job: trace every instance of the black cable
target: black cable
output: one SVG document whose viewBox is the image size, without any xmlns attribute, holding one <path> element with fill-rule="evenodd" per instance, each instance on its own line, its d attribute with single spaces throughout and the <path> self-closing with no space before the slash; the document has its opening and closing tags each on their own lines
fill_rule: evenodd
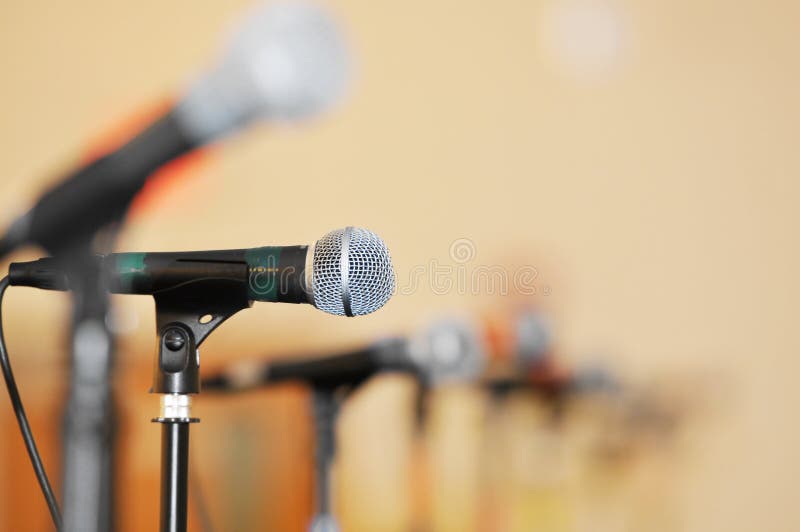
<svg viewBox="0 0 800 532">
<path fill-rule="evenodd" d="M 0 280 L 0 361 L 8 392 L 17 421 L 37 478 L 49 508 L 52 518 L 57 530 L 61 530 L 61 516 L 57 501 L 50 483 L 40 456 L 26 415 L 21 400 L 11 367 L 5 343 L 2 326 L 2 302 L 5 292 L 9 285 L 8 276 Z"/>
</svg>

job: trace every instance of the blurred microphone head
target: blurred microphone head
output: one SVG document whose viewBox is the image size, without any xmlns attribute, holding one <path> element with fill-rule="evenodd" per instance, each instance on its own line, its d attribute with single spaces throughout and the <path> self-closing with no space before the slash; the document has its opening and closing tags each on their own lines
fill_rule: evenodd
<svg viewBox="0 0 800 532">
<path fill-rule="evenodd" d="M 452 318 L 434 323 L 412 338 L 409 345 L 409 355 L 420 370 L 423 377 L 429 384 L 434 385 L 450 382 L 470 381 L 476 379 L 483 370 L 486 356 L 485 350 L 473 324 L 466 320 Z"/>
<path fill-rule="evenodd" d="M 575 370 L 572 378 L 574 390 L 580 393 L 597 394 L 605 394 L 612 395 L 621 391 L 622 384 L 610 367 L 600 362 L 596 361 Z"/>
<path fill-rule="evenodd" d="M 254 120 L 293 121 L 309 117 L 323 111 L 339 100 L 345 91 L 349 75 L 349 62 L 345 42 L 333 18 L 322 8 L 309 2 L 283 0 L 258 6 L 249 12 L 236 28 L 221 59 L 191 86 L 178 105 L 178 116 L 195 141 L 204 142 L 212 140 Z"/>
<path fill-rule="evenodd" d="M 369 314 L 381 308 L 393 295 L 395 288 L 395 277 L 388 249 L 382 239 L 372 232 L 363 228 L 347 227 L 329 233 L 316 242 L 307 255 L 307 260 L 311 260 L 312 264 L 306 266 L 306 276 L 310 275 L 307 285 L 311 287 L 310 299 L 314 306 L 330 314 L 352 316 Z"/>
<path fill-rule="evenodd" d="M 521 368 L 527 370 L 542 362 L 550 350 L 552 342 L 552 330 L 550 321 L 543 312 L 527 309 L 518 315 L 514 323 L 514 329 L 516 364 Z"/>
</svg>

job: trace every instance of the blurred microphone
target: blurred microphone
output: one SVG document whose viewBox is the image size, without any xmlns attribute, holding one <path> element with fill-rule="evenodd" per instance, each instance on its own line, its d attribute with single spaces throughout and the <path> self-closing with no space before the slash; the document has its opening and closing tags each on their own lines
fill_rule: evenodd
<svg viewBox="0 0 800 532">
<path fill-rule="evenodd" d="M 499 399 L 514 391 L 528 391 L 552 398 L 571 396 L 591 395 L 595 396 L 602 395 L 612 396 L 620 392 L 621 386 L 615 375 L 606 368 L 598 366 L 583 367 L 571 369 L 552 364 L 528 375 L 498 376 L 492 376 L 483 380 L 483 385 L 492 393 L 495 398 Z"/>
<path fill-rule="evenodd" d="M 291 381 L 301 381 L 315 387 L 355 386 L 381 371 L 393 371 L 416 373 L 417 369 L 407 355 L 406 343 L 403 339 L 393 338 L 380 341 L 367 347 L 334 355 L 315 357 L 280 359 L 266 362 L 244 362 L 232 365 L 222 372 L 204 379 L 202 383 L 203 390 L 242 391 L 263 386 Z"/>
<path fill-rule="evenodd" d="M 544 363 L 552 348 L 552 327 L 549 319 L 543 312 L 527 309 L 516 316 L 513 326 L 514 344 L 514 358 L 516 366 L 523 371 L 527 371 Z"/>
<path fill-rule="evenodd" d="M 462 318 L 446 318 L 434 322 L 410 339 L 408 351 L 410 357 L 419 369 L 424 386 L 431 387 L 452 383 L 475 381 L 483 371 L 487 357 L 484 344 L 478 334 L 475 325 L 469 320 Z"/>
<path fill-rule="evenodd" d="M 401 338 L 392 338 L 379 341 L 367 347 L 333 355 L 252 362 L 241 362 L 203 380 L 202 385 L 205 390 L 231 391 L 242 391 L 289 381 L 300 381 L 315 387 L 357 386 L 374 375 L 384 372 L 401 372 L 411 374 L 426 386 L 437 385 L 449 382 L 474 379 L 483 367 L 483 353 L 472 330 L 462 322 L 452 320 L 435 324 L 409 340 Z"/>
<path fill-rule="evenodd" d="M 143 253 L 117 253 L 96 257 L 108 277 L 109 291 L 121 294 L 160 294 L 189 288 L 196 293 L 197 286 L 220 291 L 239 291 L 248 301 L 308 303 L 330 314 L 352 316 L 368 314 L 380 309 L 392 296 L 395 288 L 395 276 L 386 244 L 375 233 L 361 228 L 347 227 L 327 234 L 310 246 L 275 246 L 233 250 L 211 251 Z M 13 263 L 9 266 L 10 285 L 27 286 L 51 290 L 70 290 L 68 276 L 56 258 L 44 258 L 36 261 Z"/>
<path fill-rule="evenodd" d="M 552 324 L 547 314 L 542 311 L 528 308 L 519 313 L 513 323 L 514 339 L 514 358 L 516 366 L 521 374 L 503 382 L 502 379 L 495 382 L 494 387 L 525 388 L 549 394 L 590 394 L 614 391 L 618 385 L 611 370 L 599 362 L 576 368 L 568 368 L 554 356 Z"/>
<path fill-rule="evenodd" d="M 621 393 L 623 389 L 623 384 L 620 380 L 618 375 L 606 364 L 599 361 L 594 361 L 574 370 L 572 373 L 570 381 L 572 391 L 581 394 L 603 394 L 611 396 Z"/>
<path fill-rule="evenodd" d="M 507 351 L 509 364 L 498 367 L 483 380 L 483 384 L 492 394 L 495 399 L 501 399 L 515 390 L 525 390 L 552 396 L 559 396 L 572 387 L 572 372 L 553 356 L 552 328 L 550 320 L 546 314 L 538 310 L 527 308 L 515 313 L 509 321 L 507 331 L 508 339 L 502 343 Z"/>
<path fill-rule="evenodd" d="M 46 193 L 28 213 L 14 222 L 0 242 L 0 257 L 25 243 L 39 244 L 52 253 L 71 244 L 70 239 L 90 235 L 100 228 L 121 218 L 135 194 L 140 190 L 149 175 L 165 163 L 210 142 L 217 140 L 258 120 L 293 121 L 313 116 L 328 108 L 343 95 L 348 76 L 348 62 L 344 42 L 334 22 L 324 10 L 310 3 L 284 1 L 261 6 L 246 16 L 231 38 L 225 52 L 214 65 L 191 84 L 173 108 L 123 146 L 75 172 Z"/>
</svg>

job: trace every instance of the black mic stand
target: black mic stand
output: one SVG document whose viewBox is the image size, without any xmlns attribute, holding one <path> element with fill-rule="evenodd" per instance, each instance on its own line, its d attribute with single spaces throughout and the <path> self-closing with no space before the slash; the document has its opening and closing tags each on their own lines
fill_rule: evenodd
<svg viewBox="0 0 800 532">
<path fill-rule="evenodd" d="M 198 347 L 213 330 L 233 314 L 250 306 L 245 285 L 242 281 L 214 279 L 207 279 L 155 294 L 158 347 L 151 393 L 162 394 L 160 415 L 151 421 L 162 424 L 161 465 L 160 532 L 187 532 L 188 471 L 189 455 L 189 426 L 200 421 L 191 415 L 191 395 L 200 392 L 199 366 L 200 362 Z"/>
<path fill-rule="evenodd" d="M 314 458 L 314 480 L 315 496 L 314 513 L 309 532 L 338 532 L 340 529 L 332 511 L 331 496 L 331 472 L 336 450 L 336 436 L 335 427 L 342 400 L 342 395 L 338 394 L 336 388 L 323 386 L 314 386 L 312 390 L 313 414 L 315 427 L 316 443 Z"/>
</svg>

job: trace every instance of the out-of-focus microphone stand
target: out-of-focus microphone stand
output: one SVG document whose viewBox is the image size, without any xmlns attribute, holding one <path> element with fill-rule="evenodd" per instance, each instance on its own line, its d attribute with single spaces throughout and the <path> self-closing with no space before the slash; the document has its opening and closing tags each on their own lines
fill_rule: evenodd
<svg viewBox="0 0 800 532">
<path fill-rule="evenodd" d="M 51 237 L 40 243 L 45 250 L 60 261 L 68 278 L 72 306 L 69 339 L 69 379 L 66 404 L 62 413 L 62 452 L 63 468 L 62 485 L 63 531 L 104 532 L 114 530 L 113 486 L 114 438 L 116 431 L 116 411 L 112 394 L 111 378 L 113 374 L 115 342 L 109 327 L 109 300 L 106 277 L 94 255 L 111 250 L 119 226 L 137 189 L 130 189 L 108 200 L 102 216 L 87 215 L 75 226 L 52 227 Z M 17 246 L 3 246 L 3 256 Z"/>
<path fill-rule="evenodd" d="M 63 413 L 63 477 L 62 484 L 63 530 L 80 532 L 109 531 L 114 529 L 113 489 L 114 485 L 114 442 L 116 431 L 116 413 L 111 384 L 114 362 L 115 342 L 109 327 L 109 299 L 105 277 L 93 255 L 111 248 L 117 230 L 109 229 L 79 236 L 63 249 L 48 250 L 65 261 L 72 289 L 72 308 L 70 342 L 70 372 L 66 406 Z"/>
<path fill-rule="evenodd" d="M 113 449 L 116 413 L 113 402 L 111 381 L 113 372 L 115 343 L 109 327 L 109 308 L 108 281 L 96 254 L 109 252 L 113 247 L 115 237 L 132 201 L 155 170 L 194 146 L 182 135 L 174 118 L 167 114 L 119 148 L 80 169 L 44 194 L 29 213 L 18 219 L 0 239 L 0 257 L 25 244 L 38 244 L 58 261 L 66 274 L 72 300 L 71 331 L 69 336 L 70 366 L 67 402 L 63 415 L 63 476 L 62 483 L 63 531 L 68 532 L 106 532 L 114 529 L 113 486 Z"/>
<path fill-rule="evenodd" d="M 418 378 L 419 369 L 407 355 L 405 339 L 388 339 L 363 349 L 353 351 L 336 356 L 327 356 L 319 358 L 275 360 L 256 370 L 249 365 L 240 370 L 225 373 L 204 379 L 204 385 L 210 391 L 238 392 L 290 382 L 300 382 L 306 385 L 311 393 L 311 408 L 314 438 L 313 481 L 314 496 L 313 515 L 309 525 L 309 532 L 338 532 L 340 527 L 333 513 L 331 475 L 336 452 L 336 423 L 341 406 L 353 392 L 375 375 L 385 372 L 399 372 L 413 375 Z"/>
<path fill-rule="evenodd" d="M 13 224 L 0 245 L 0 255 L 4 255 L 19 246 L 36 242 L 59 261 L 66 274 L 72 302 L 69 341 L 69 381 L 62 423 L 63 441 L 62 511 L 64 532 L 107 532 L 115 529 L 113 500 L 114 442 L 116 414 L 111 385 L 114 365 L 115 341 L 109 326 L 110 301 L 106 273 L 95 255 L 107 253 L 113 249 L 117 234 L 132 201 L 158 166 L 187 150 L 182 138 L 171 140 L 175 126 L 170 120 L 159 120 L 118 150 L 100 158 L 44 194 L 30 213 Z M 159 164 L 147 159 L 153 144 L 161 150 Z"/>
<path fill-rule="evenodd" d="M 343 396 L 335 387 L 321 386 L 317 385 L 312 388 L 313 420 L 315 426 L 316 446 L 314 452 L 314 514 L 311 521 L 310 532 L 338 532 L 340 528 L 333 514 L 331 496 L 331 472 L 336 450 L 336 436 L 335 427 Z"/>
</svg>

